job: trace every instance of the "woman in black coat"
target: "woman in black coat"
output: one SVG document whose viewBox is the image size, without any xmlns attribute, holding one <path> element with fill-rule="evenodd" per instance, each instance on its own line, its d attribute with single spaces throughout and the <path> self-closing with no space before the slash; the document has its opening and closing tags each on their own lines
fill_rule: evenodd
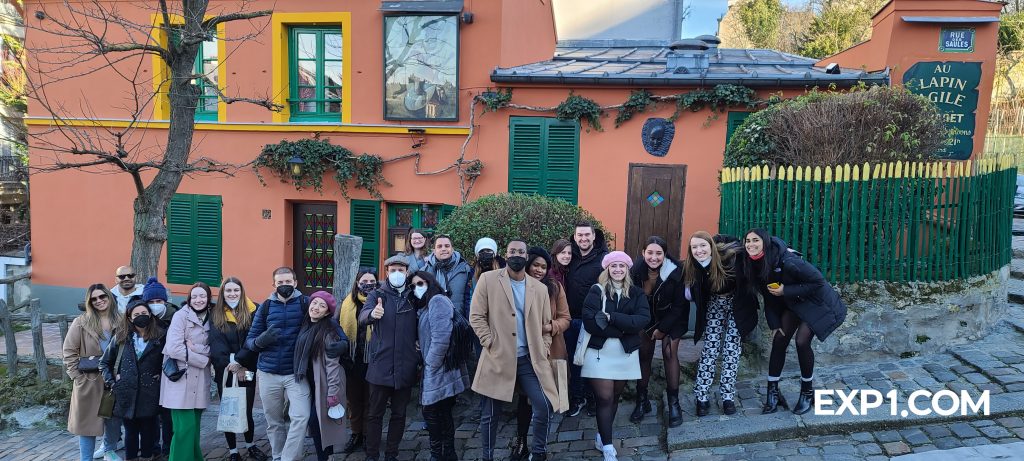
<svg viewBox="0 0 1024 461">
<path fill-rule="evenodd" d="M 154 455 L 153 451 L 159 428 L 155 419 L 160 410 L 159 401 L 165 331 L 158 324 L 146 303 L 137 299 L 127 306 L 123 323 L 117 327 L 115 341 L 104 352 L 100 365 L 100 370 L 107 387 L 112 389 L 115 399 L 112 416 L 122 418 L 125 431 L 125 459 L 148 459 Z"/>
<path fill-rule="evenodd" d="M 682 422 L 682 413 L 678 398 L 680 367 L 678 356 L 679 340 L 687 332 L 690 305 L 685 296 L 682 264 L 668 253 L 667 243 L 662 237 L 652 236 L 647 239 L 642 255 L 632 267 L 633 284 L 642 289 L 650 306 L 651 320 L 641 335 L 640 358 L 641 378 L 637 383 L 637 402 L 629 420 L 638 424 L 652 409 L 647 390 L 652 371 L 652 363 L 656 341 L 661 340 L 667 388 L 669 427 L 678 427 Z"/>
<path fill-rule="evenodd" d="M 764 300 L 766 321 L 772 332 L 773 340 L 769 363 L 767 395 L 763 413 L 774 413 L 779 405 L 788 409 L 788 404 L 778 391 L 778 383 L 785 363 L 786 351 L 791 340 L 795 336 L 801 372 L 801 390 L 798 401 L 791 411 L 796 414 L 805 414 L 813 405 L 813 378 L 814 356 L 810 341 L 816 336 L 822 342 L 845 320 L 847 310 L 836 291 L 824 278 L 819 270 L 788 248 L 785 242 L 772 236 L 762 229 L 754 229 L 745 234 L 744 241 L 746 256 L 742 258 L 743 266 L 741 283 L 747 292 L 743 303 L 756 303 L 753 292 L 760 293 Z"/>
</svg>

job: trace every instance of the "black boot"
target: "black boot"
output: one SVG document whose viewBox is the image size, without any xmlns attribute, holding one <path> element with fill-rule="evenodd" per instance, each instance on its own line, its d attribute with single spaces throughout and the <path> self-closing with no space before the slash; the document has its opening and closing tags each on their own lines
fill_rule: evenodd
<svg viewBox="0 0 1024 461">
<path fill-rule="evenodd" d="M 801 380 L 801 390 L 797 402 L 792 411 L 795 415 L 801 415 L 810 411 L 814 404 L 814 393 L 812 381 L 807 381 Z"/>
<path fill-rule="evenodd" d="M 517 437 L 513 440 L 509 459 L 512 461 L 526 461 L 529 457 L 530 454 L 526 437 Z"/>
<path fill-rule="evenodd" d="M 695 399 L 696 416 L 700 417 L 707 416 L 709 413 L 710 405 L 710 401 L 702 401 Z"/>
<path fill-rule="evenodd" d="M 350 438 L 341 453 L 347 454 L 351 454 L 362 448 L 364 442 L 364 438 L 363 434 L 359 433 L 355 433 L 350 436 Z"/>
<path fill-rule="evenodd" d="M 778 386 L 778 381 L 768 381 L 767 386 L 767 391 L 766 400 L 762 410 L 762 414 L 776 413 L 777 407 L 780 406 L 784 409 L 790 409 L 786 401 L 779 391 Z"/>
<path fill-rule="evenodd" d="M 736 408 L 733 400 L 722 400 L 722 410 L 725 415 L 732 415 L 736 413 Z"/>
<path fill-rule="evenodd" d="M 650 413 L 652 411 L 652 407 L 648 395 L 646 388 L 638 388 L 637 393 L 636 405 L 629 418 L 631 422 L 636 423 L 641 422 L 645 415 Z"/>
<path fill-rule="evenodd" d="M 678 398 L 678 389 L 666 389 L 668 404 L 668 415 L 669 427 L 677 427 L 682 424 L 683 420 L 682 412 Z"/>
</svg>

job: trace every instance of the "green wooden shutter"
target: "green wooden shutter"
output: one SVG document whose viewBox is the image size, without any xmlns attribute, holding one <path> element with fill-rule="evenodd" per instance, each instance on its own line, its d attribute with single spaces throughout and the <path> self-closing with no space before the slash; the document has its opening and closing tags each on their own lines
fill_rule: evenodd
<svg viewBox="0 0 1024 461">
<path fill-rule="evenodd" d="M 735 130 L 739 128 L 751 113 L 747 112 L 730 111 L 728 114 L 727 123 L 727 130 L 725 144 L 727 147 Z"/>
<path fill-rule="evenodd" d="M 168 283 L 189 284 L 201 281 L 215 287 L 220 284 L 222 277 L 222 200 L 220 196 L 185 194 L 174 194 L 168 208 L 166 218 L 168 231 L 167 250 L 167 279 Z"/>
<path fill-rule="evenodd" d="M 542 162 L 545 119 L 540 117 L 510 117 L 509 177 L 508 191 L 529 194 L 543 194 L 543 173 Z"/>
<path fill-rule="evenodd" d="M 360 259 L 360 266 L 377 268 L 379 264 L 380 231 L 380 202 L 371 200 L 350 200 L 350 234 L 363 237 L 363 244 Z"/>
<path fill-rule="evenodd" d="M 454 205 L 442 204 L 440 209 L 439 216 L 439 222 L 442 221 L 452 214 L 457 207 Z"/>
<path fill-rule="evenodd" d="M 546 144 L 543 194 L 549 197 L 561 198 L 572 204 L 576 204 L 578 196 L 579 133 L 579 124 L 574 121 L 563 121 L 555 119 L 546 119 L 545 145 Z"/>
</svg>

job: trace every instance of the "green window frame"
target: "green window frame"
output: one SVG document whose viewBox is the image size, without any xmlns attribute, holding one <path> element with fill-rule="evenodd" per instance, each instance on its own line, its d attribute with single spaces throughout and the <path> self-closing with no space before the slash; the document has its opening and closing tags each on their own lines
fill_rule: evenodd
<svg viewBox="0 0 1024 461">
<path fill-rule="evenodd" d="M 167 269 L 166 278 L 169 283 L 190 285 L 199 281 L 218 287 L 222 279 L 222 196 L 190 194 L 174 194 L 167 209 L 166 219 L 168 235 L 167 244 Z"/>
<path fill-rule="evenodd" d="M 218 121 L 218 108 L 219 98 L 216 86 L 218 82 L 218 72 L 219 58 L 217 54 L 218 45 L 214 36 L 214 40 L 201 43 L 197 55 L 194 70 L 195 75 L 207 75 L 215 84 L 211 85 L 203 79 L 195 79 L 193 83 L 200 88 L 200 94 L 195 114 L 195 119 L 203 121 Z"/>
<path fill-rule="evenodd" d="M 509 176 L 509 192 L 536 194 L 562 199 L 572 204 L 578 204 L 579 153 L 579 124 L 574 121 L 563 121 L 556 118 L 538 117 L 510 117 Z"/>
<path fill-rule="evenodd" d="M 343 53 L 343 32 L 339 27 L 292 27 L 289 31 L 289 112 L 291 121 L 341 121 L 342 103 Z M 300 83 L 300 69 L 303 70 L 304 79 Z M 327 77 L 328 73 L 332 74 L 336 80 Z"/>
<path fill-rule="evenodd" d="M 352 199 L 350 203 L 350 234 L 364 238 L 359 261 L 360 266 L 377 268 L 379 264 L 380 234 L 381 202 L 374 200 L 360 200 Z"/>
<path fill-rule="evenodd" d="M 727 147 L 732 137 L 735 132 L 751 114 L 751 112 L 733 111 L 729 111 L 727 117 L 727 130 L 725 144 Z"/>
</svg>

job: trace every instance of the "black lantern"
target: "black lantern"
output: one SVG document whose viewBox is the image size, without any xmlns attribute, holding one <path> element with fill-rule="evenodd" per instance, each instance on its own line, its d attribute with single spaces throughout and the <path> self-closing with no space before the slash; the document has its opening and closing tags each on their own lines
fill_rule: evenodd
<svg viewBox="0 0 1024 461">
<path fill-rule="evenodd" d="M 287 162 L 290 168 L 291 174 L 295 177 L 302 177 L 304 170 L 304 162 L 302 158 L 297 155 L 293 155 Z"/>
</svg>

